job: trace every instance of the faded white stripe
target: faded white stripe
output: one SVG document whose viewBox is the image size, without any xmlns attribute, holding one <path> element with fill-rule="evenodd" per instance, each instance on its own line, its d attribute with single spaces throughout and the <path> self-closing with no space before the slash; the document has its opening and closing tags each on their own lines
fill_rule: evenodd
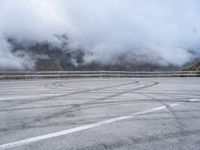
<svg viewBox="0 0 200 150">
<path fill-rule="evenodd" d="M 103 121 L 90 124 L 74 128 L 61 131 L 48 134 L 31 138 L 26 139 L 14 142 L 1 145 L 0 146 L 0 150 L 3 150 L 13 148 L 20 146 L 26 145 L 32 143 L 47 139 L 53 138 L 56 137 L 70 134 L 78 132 L 101 126 L 112 123 L 124 120 L 133 118 L 136 115 L 140 115 L 145 114 L 156 111 L 162 110 L 168 107 L 166 106 L 160 106 L 162 107 L 157 107 L 149 110 L 138 112 L 131 115 L 126 116 L 118 117 Z M 178 103 L 170 104 L 169 107 L 174 107 L 178 106 L 182 104 L 182 102 L 180 102 Z M 190 99 L 189 102 L 199 101 L 199 99 Z"/>
</svg>

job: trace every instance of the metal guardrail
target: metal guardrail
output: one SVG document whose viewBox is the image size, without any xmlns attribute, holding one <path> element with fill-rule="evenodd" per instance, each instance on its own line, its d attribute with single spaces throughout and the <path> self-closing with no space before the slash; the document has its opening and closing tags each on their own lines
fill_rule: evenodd
<svg viewBox="0 0 200 150">
<path fill-rule="evenodd" d="M 37 71 L 39 72 L 31 71 L 0 71 L 0 79 L 4 80 L 9 79 L 37 79 L 56 78 L 84 78 L 82 77 L 89 78 L 108 77 L 113 78 L 117 78 L 115 77 L 122 78 L 126 78 L 124 77 L 130 78 L 134 78 L 141 77 L 139 78 L 161 77 L 200 77 L 200 71 L 174 71 L 146 72 L 139 72 L 119 71 Z"/>
</svg>

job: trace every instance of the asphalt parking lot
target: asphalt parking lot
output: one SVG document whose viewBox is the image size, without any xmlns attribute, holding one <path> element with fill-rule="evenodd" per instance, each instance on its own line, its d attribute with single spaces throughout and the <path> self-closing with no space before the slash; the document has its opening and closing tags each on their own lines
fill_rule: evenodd
<svg viewBox="0 0 200 150">
<path fill-rule="evenodd" d="M 54 79 L 36 80 L 10 80 L 0 81 L 0 150 L 6 149 L 21 150 L 78 150 L 159 150 L 163 149 L 170 150 L 200 150 L 200 78 L 87 78 L 85 79 L 66 79 L 58 80 Z"/>
</svg>

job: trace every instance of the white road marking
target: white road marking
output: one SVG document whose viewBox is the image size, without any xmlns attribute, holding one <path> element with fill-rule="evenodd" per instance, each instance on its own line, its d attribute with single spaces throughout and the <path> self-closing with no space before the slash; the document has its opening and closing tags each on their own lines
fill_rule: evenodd
<svg viewBox="0 0 200 150">
<path fill-rule="evenodd" d="M 192 102 L 199 101 L 199 99 L 191 99 L 188 101 Z"/>
<path fill-rule="evenodd" d="M 137 115 L 141 115 L 156 111 L 162 110 L 168 107 L 175 107 L 180 105 L 184 102 L 177 102 L 179 103 L 174 103 L 167 106 L 164 106 L 158 107 L 148 110 L 135 113 L 134 113 L 131 115 L 124 116 L 120 117 L 113 118 L 108 120 L 98 122 L 74 128 L 61 131 L 48 134 L 40 136 L 30 138 L 18 141 L 5 144 L 1 145 L 0 146 L 0 150 L 3 150 L 17 147 L 25 145 L 36 142 L 43 140 L 52 138 L 57 137 L 74 133 L 81 131 L 87 130 L 93 128 L 105 125 L 116 122 L 133 118 Z M 189 102 L 199 101 L 199 99 L 190 99 Z"/>
<path fill-rule="evenodd" d="M 4 97 L 0 98 L 0 101 L 15 100 L 21 100 L 22 98 L 22 100 L 30 98 L 32 99 L 33 98 L 44 98 L 50 96 L 61 96 L 64 94 L 62 93 L 60 94 L 41 94 L 43 95 L 39 94 L 41 95 L 27 96 L 23 96 L 13 97 L 15 96 L 11 97 Z"/>
<path fill-rule="evenodd" d="M 156 111 L 161 110 L 167 108 L 166 106 L 163 106 L 155 108 L 148 110 L 144 111 L 135 113 L 132 115 L 140 115 L 145 114 Z"/>
</svg>

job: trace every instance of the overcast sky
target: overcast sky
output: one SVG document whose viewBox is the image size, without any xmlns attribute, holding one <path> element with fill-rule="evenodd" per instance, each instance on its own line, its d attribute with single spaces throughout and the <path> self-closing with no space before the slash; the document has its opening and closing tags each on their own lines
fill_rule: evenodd
<svg viewBox="0 0 200 150">
<path fill-rule="evenodd" d="M 105 63 L 109 63 L 115 60 L 115 58 L 122 54 L 130 54 L 129 61 L 136 59 L 141 59 L 141 61 L 147 61 L 144 58 L 134 58 L 135 55 L 147 57 L 149 61 L 153 61 L 165 65 L 170 64 L 181 65 L 196 57 L 189 52 L 192 51 L 197 54 L 196 56 L 200 55 L 200 0 L 0 0 L 0 67 L 12 66 L 18 68 L 23 67 L 23 63 L 27 63 L 27 58 L 19 58 L 10 52 L 10 46 L 6 39 L 11 37 L 21 41 L 34 41 L 41 42 L 45 41 L 56 42 L 54 34 L 65 34 L 69 37 L 72 44 L 83 47 L 94 54 L 85 60 L 89 62 L 95 60 Z"/>
</svg>

